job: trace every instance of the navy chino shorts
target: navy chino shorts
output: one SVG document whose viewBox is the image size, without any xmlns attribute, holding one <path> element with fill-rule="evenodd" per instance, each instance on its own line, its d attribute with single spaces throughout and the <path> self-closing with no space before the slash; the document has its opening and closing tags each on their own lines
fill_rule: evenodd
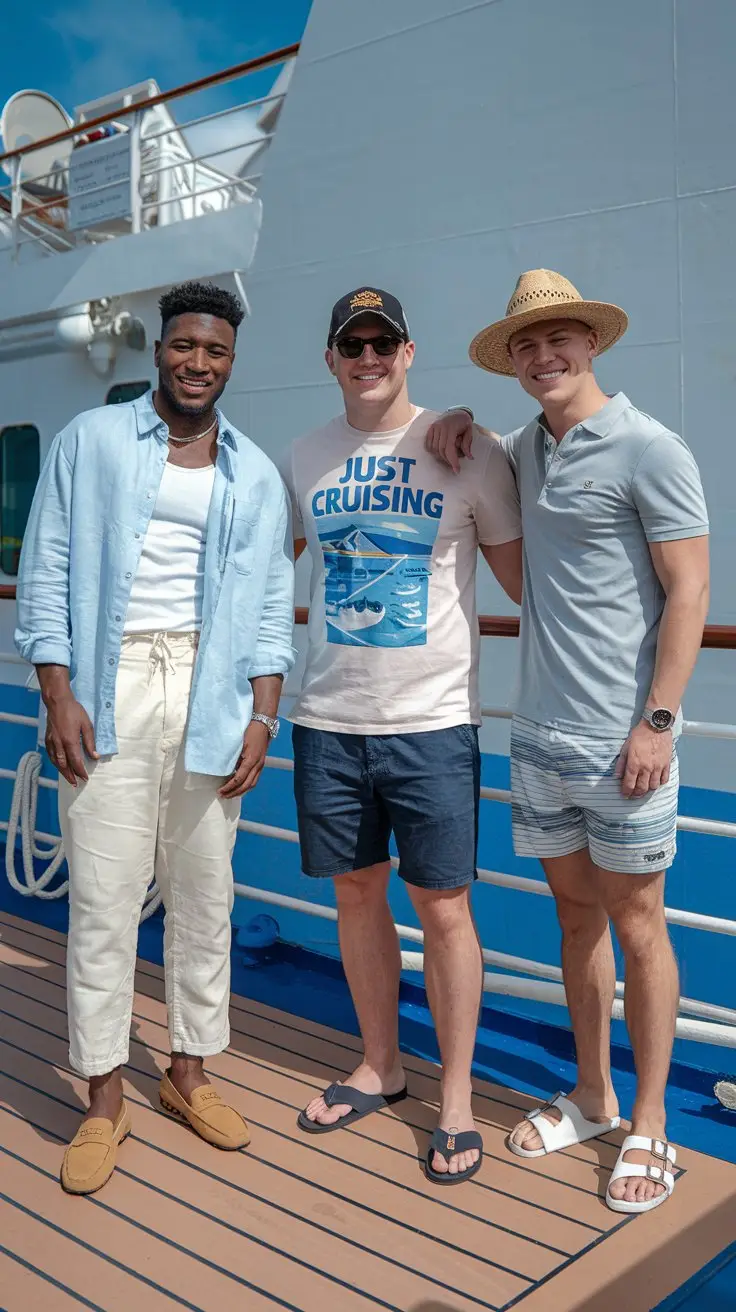
<svg viewBox="0 0 736 1312">
<path fill-rule="evenodd" d="M 293 725 L 294 779 L 303 872 L 312 877 L 333 877 L 388 861 L 391 832 L 395 838 L 400 860 L 399 874 L 408 883 L 422 888 L 442 890 L 466 886 L 476 878 L 480 769 L 478 730 L 474 725 L 467 724 L 419 733 L 371 736 L 331 732 Z"/>
</svg>

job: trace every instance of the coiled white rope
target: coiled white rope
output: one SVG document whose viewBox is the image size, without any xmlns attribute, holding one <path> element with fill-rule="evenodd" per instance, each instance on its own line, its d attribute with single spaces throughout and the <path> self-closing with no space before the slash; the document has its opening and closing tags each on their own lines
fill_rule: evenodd
<svg viewBox="0 0 736 1312">
<path fill-rule="evenodd" d="M 62 838 L 50 847 L 39 847 L 35 839 L 39 782 L 42 760 L 39 751 L 28 751 L 21 757 L 17 767 L 8 823 L 5 851 L 6 874 L 11 887 L 22 896 L 53 900 L 64 896 L 68 890 L 68 879 L 53 888 L 49 887 L 61 867 L 65 857 Z M 154 914 L 161 902 L 161 894 L 155 882 L 148 890 L 141 916 L 141 922 Z M 16 871 L 16 848 L 18 833 L 21 839 L 22 879 Z M 35 874 L 34 861 L 47 861 L 48 865 L 39 876 Z"/>
<path fill-rule="evenodd" d="M 68 879 L 52 890 L 48 888 L 64 861 L 64 854 L 62 840 L 47 848 L 37 846 L 35 837 L 39 779 L 42 761 L 38 751 L 29 751 L 23 755 L 18 763 L 9 816 L 5 853 L 6 874 L 13 889 L 22 896 L 55 899 L 64 896 L 68 889 Z M 22 865 L 23 879 L 18 878 L 15 867 L 16 843 L 19 830 L 21 839 Z M 50 862 L 43 873 L 36 876 L 33 859 Z"/>
</svg>

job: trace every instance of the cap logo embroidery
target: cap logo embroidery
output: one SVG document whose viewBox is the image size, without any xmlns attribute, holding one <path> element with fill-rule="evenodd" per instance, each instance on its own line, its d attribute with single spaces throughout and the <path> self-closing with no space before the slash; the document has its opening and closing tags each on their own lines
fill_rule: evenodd
<svg viewBox="0 0 736 1312">
<path fill-rule="evenodd" d="M 363 309 L 377 309 L 383 307 L 383 300 L 376 292 L 369 290 L 364 290 L 352 297 L 350 301 L 350 310 Z"/>
<path fill-rule="evenodd" d="M 593 487 L 593 480 L 589 479 L 584 482 L 583 487 L 586 491 Z"/>
</svg>

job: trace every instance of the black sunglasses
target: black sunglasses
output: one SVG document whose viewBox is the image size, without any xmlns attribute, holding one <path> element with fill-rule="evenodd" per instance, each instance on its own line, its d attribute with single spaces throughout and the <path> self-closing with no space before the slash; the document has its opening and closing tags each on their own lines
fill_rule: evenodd
<svg viewBox="0 0 736 1312">
<path fill-rule="evenodd" d="M 376 337 L 366 339 L 355 336 L 343 336 L 336 343 L 337 349 L 343 358 L 352 359 L 358 359 L 363 353 L 366 346 L 370 345 L 378 356 L 388 357 L 394 355 L 397 351 L 402 339 L 392 334 L 383 334 Z"/>
</svg>

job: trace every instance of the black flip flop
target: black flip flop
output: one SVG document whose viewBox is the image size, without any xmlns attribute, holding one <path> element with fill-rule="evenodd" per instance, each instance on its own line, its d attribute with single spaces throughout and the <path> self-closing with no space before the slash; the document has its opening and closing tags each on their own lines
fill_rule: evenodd
<svg viewBox="0 0 736 1312">
<path fill-rule="evenodd" d="M 479 1171 L 483 1160 L 483 1141 L 481 1135 L 475 1130 L 451 1135 L 438 1127 L 431 1139 L 425 1162 L 425 1173 L 428 1180 L 439 1185 L 454 1185 L 467 1181 Z M 434 1152 L 438 1152 L 449 1163 L 450 1157 L 472 1149 L 480 1149 L 479 1160 L 462 1172 L 453 1173 L 447 1172 L 439 1173 L 434 1170 L 431 1163 Z"/>
<path fill-rule="evenodd" d="M 353 1110 L 345 1114 L 336 1123 L 324 1124 L 310 1120 L 303 1110 L 298 1114 L 297 1123 L 300 1129 L 310 1134 L 324 1134 L 343 1128 L 382 1108 L 395 1104 L 405 1099 L 408 1093 L 406 1086 L 395 1094 L 367 1094 L 348 1085 L 333 1083 L 322 1094 L 327 1106 L 343 1104 L 350 1105 Z"/>
</svg>

